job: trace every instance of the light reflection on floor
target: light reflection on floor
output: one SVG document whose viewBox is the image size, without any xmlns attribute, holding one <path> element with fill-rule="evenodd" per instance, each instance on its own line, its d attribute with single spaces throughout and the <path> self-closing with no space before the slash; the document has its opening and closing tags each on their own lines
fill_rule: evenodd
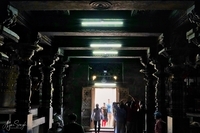
<svg viewBox="0 0 200 133">
<path fill-rule="evenodd" d="M 101 128 L 100 131 L 100 133 L 114 133 L 114 128 Z M 84 132 L 87 133 L 95 133 L 94 129 L 89 129 L 91 130 Z"/>
</svg>

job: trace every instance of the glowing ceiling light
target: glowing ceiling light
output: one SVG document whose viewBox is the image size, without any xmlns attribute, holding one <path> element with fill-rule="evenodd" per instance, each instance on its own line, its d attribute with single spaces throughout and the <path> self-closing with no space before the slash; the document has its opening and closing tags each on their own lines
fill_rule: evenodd
<svg viewBox="0 0 200 133">
<path fill-rule="evenodd" d="M 94 21 L 90 20 L 92 21 L 83 21 L 81 24 L 82 26 L 87 27 L 97 27 L 95 26 L 104 27 L 116 27 L 123 26 L 123 22 L 121 21 L 115 21 L 103 20 L 105 21 L 98 20 Z"/>
<path fill-rule="evenodd" d="M 91 44 L 90 47 L 121 47 L 121 44 Z"/>
<path fill-rule="evenodd" d="M 92 76 L 92 79 L 95 80 L 97 78 L 94 74 L 94 76 Z"/>
<path fill-rule="evenodd" d="M 98 86 L 107 86 L 111 87 L 112 86 L 116 86 L 116 83 L 96 83 L 93 85 Z"/>
<path fill-rule="evenodd" d="M 105 55 L 109 54 L 114 55 L 118 54 L 118 51 L 93 51 L 93 54 L 96 55 L 100 55 L 105 54 Z"/>
<path fill-rule="evenodd" d="M 113 76 L 114 79 L 117 80 L 117 76 Z"/>
</svg>

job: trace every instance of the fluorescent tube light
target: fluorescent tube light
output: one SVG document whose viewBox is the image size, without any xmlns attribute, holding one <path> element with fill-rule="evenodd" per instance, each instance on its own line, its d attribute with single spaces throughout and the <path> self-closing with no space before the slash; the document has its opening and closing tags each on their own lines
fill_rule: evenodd
<svg viewBox="0 0 200 133">
<path fill-rule="evenodd" d="M 121 47 L 121 44 L 91 44 L 90 47 Z"/>
<path fill-rule="evenodd" d="M 104 27 L 116 27 L 123 26 L 123 22 L 121 21 L 85 21 L 81 23 L 82 26 L 87 27 L 93 27 L 97 26 Z"/>
<path fill-rule="evenodd" d="M 93 54 L 97 55 L 106 54 L 112 54 L 110 55 L 114 54 L 116 55 L 117 53 L 118 55 L 118 51 L 93 51 Z"/>
<path fill-rule="evenodd" d="M 116 83 L 95 83 L 95 86 L 116 86 Z"/>
</svg>

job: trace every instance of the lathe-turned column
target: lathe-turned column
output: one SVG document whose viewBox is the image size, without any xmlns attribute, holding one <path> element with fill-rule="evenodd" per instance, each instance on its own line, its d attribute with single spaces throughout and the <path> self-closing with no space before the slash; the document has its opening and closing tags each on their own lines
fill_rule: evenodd
<svg viewBox="0 0 200 133">
<path fill-rule="evenodd" d="M 19 55 L 20 59 L 17 62 L 18 67 L 19 65 L 19 75 L 17 80 L 16 97 L 16 107 L 15 105 L 16 110 L 15 114 L 12 115 L 11 122 L 13 125 L 14 126 L 10 128 L 10 132 L 13 133 L 21 133 L 32 132 L 32 125 L 31 127 L 32 121 L 32 113 L 31 115 L 29 111 L 30 109 L 30 104 L 31 88 L 32 82 L 31 84 L 30 73 L 30 69 L 34 63 L 31 59 L 31 58 L 34 54 L 34 53 L 37 48 L 38 47 L 34 44 L 26 43 L 20 43 L 19 51 Z M 12 123 L 22 124 L 21 125 L 20 127 L 16 127 L 16 125 Z"/>
<path fill-rule="evenodd" d="M 167 125 L 170 127 L 171 126 L 172 126 L 172 132 L 175 133 L 179 132 L 183 133 L 187 133 L 188 131 L 187 126 L 189 126 L 189 123 L 187 122 L 185 108 L 184 104 L 185 104 L 184 94 L 185 84 L 184 86 L 184 81 L 182 77 L 182 74 L 183 70 L 182 66 L 177 64 L 173 64 L 169 69 L 169 73 L 171 73 L 171 80 L 169 84 L 169 90 L 170 94 L 169 95 L 170 99 L 169 106 L 170 107 L 168 120 L 168 124 L 170 123 L 171 125 Z"/>
<path fill-rule="evenodd" d="M 6 110 L 6 108 L 14 108 L 15 106 L 15 100 L 16 86 L 17 78 L 19 73 L 18 68 L 12 61 L 11 63 L 12 57 L 8 56 L 12 54 L 5 50 L 3 47 L 5 47 L 6 44 L 4 44 L 4 36 L 1 35 L 1 32 L 0 35 L 0 69 L 0 98 L 0 108 L 2 108 Z M 3 120 L 4 120 L 3 116 L 2 119 Z M 8 118 L 4 118 L 7 119 L 8 121 Z M 9 53 L 9 55 L 7 54 Z"/>
<path fill-rule="evenodd" d="M 36 106 L 41 105 L 42 99 L 41 100 L 42 88 L 43 79 L 44 75 L 42 69 L 43 65 L 40 59 L 36 59 L 38 60 L 34 60 L 36 61 L 36 65 L 32 67 L 31 71 L 32 83 L 32 87 L 31 102 L 31 106 Z"/>
<path fill-rule="evenodd" d="M 11 30 L 10 28 L 16 25 L 16 21 L 14 21 L 16 16 L 11 9 L 12 8 L 8 8 L 8 6 L 9 2 L 4 0 L 0 2 L 0 49 L 0 96 L 1 97 L 0 102 L 0 107 L 7 108 L 5 107 L 14 108 L 15 106 L 15 100 L 16 86 L 16 82 L 18 75 L 18 66 L 13 61 L 17 59 L 16 52 L 14 46 L 16 47 L 18 45 L 17 42 L 19 41 L 19 37 L 18 34 Z"/>
<path fill-rule="evenodd" d="M 44 75 L 42 90 L 42 107 L 45 108 L 51 108 L 52 106 L 52 96 L 53 92 L 52 79 L 52 75 L 55 70 L 55 68 L 51 66 L 54 64 L 54 60 L 52 59 L 44 59 L 43 61 L 44 67 L 42 68 Z"/>
<path fill-rule="evenodd" d="M 144 132 L 147 133 L 154 133 L 154 126 L 155 122 L 154 124 L 155 119 L 154 121 L 155 104 L 155 86 L 156 78 L 152 75 L 155 71 L 154 66 L 148 63 L 146 63 L 146 59 L 144 59 L 144 61 L 142 63 L 145 67 L 146 68 L 140 71 L 145 74 L 145 78 L 144 79 L 146 80 L 145 93 L 145 121 L 146 119 L 145 123 L 145 127 Z"/>
<path fill-rule="evenodd" d="M 146 79 L 147 81 L 146 90 L 145 90 L 147 94 L 147 104 L 146 102 L 147 108 L 147 133 L 154 133 L 154 123 L 155 125 L 154 120 L 155 122 L 154 118 L 154 115 L 153 115 L 155 111 L 155 88 L 156 78 L 152 75 L 155 71 L 154 67 L 152 65 L 148 64 L 147 67 Z"/>
<path fill-rule="evenodd" d="M 55 66 L 55 71 L 53 75 L 53 84 L 54 88 L 53 97 L 53 105 L 52 103 L 54 111 L 52 112 L 62 115 L 63 113 L 63 79 L 65 75 L 64 73 L 65 69 L 65 65 L 63 59 L 63 57 L 59 57 L 59 60 L 55 63 L 54 68 Z"/>
<path fill-rule="evenodd" d="M 44 130 L 40 132 L 46 132 L 52 127 L 53 119 L 53 110 L 52 106 L 53 90 L 54 90 L 53 88 L 52 79 L 52 75 L 55 70 L 55 68 L 53 66 L 55 62 L 56 58 L 54 55 L 55 53 L 52 52 L 50 48 L 44 48 L 44 50 L 39 54 L 41 54 L 40 56 L 42 60 L 43 65 L 42 69 L 44 78 L 43 76 L 43 80 L 42 89 L 41 104 L 39 110 L 39 115 L 40 117 L 44 116 L 46 121 L 42 129 L 39 130 Z"/>
<path fill-rule="evenodd" d="M 168 59 L 165 58 L 161 56 L 158 56 L 156 60 L 153 64 L 154 64 L 154 67 L 157 71 L 153 74 L 157 79 L 155 87 L 155 105 L 156 111 L 158 111 L 162 113 L 162 118 L 165 122 L 167 120 L 166 115 L 167 117 L 166 102 L 166 77 L 167 75 L 164 70 L 165 70 L 165 68 L 168 64 Z"/>
</svg>

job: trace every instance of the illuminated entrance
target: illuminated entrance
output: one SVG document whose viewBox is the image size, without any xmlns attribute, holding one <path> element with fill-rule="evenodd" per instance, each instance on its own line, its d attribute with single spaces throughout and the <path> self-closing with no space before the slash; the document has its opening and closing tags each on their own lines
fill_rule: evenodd
<svg viewBox="0 0 200 133">
<path fill-rule="evenodd" d="M 114 101 L 118 102 L 123 99 L 125 99 L 128 97 L 129 93 L 128 89 L 127 88 L 119 87 L 111 87 L 107 88 L 103 87 L 96 87 L 92 86 L 94 87 L 83 87 L 82 92 L 82 99 L 81 116 L 81 123 L 83 127 L 87 130 L 90 130 L 94 128 L 93 122 L 91 122 L 91 114 L 94 108 L 95 108 L 95 104 L 98 103 L 100 106 L 101 107 L 104 102 L 107 103 L 109 98 L 110 100 L 111 105 Z M 103 128 L 107 129 L 108 128 L 112 128 L 113 130 L 113 123 L 114 125 L 113 116 L 112 114 L 110 125 L 108 121 L 107 125 Z"/>
<path fill-rule="evenodd" d="M 108 109 L 107 120 L 104 126 L 103 122 L 101 125 L 102 125 L 102 128 L 111 127 L 112 129 L 114 125 L 113 124 L 113 119 L 114 121 L 113 117 L 112 104 L 114 102 L 116 102 L 116 88 L 95 88 L 95 100 L 94 104 L 99 104 L 100 109 L 102 106 L 103 108 L 103 104 L 104 102 L 107 109 Z"/>
</svg>

